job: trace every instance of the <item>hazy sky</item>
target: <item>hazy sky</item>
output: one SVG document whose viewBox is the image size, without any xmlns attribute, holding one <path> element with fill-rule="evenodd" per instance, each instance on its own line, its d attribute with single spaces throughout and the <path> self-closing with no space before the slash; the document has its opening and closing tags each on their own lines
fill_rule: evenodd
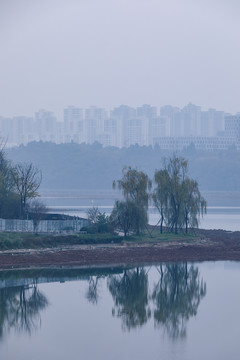
<svg viewBox="0 0 240 360">
<path fill-rule="evenodd" d="M 158 106 L 169 104 L 181 107 L 190 102 L 200 105 L 205 109 L 211 107 L 234 113 L 240 110 L 240 0 L 0 0 L 0 115 L 7 116 L 20 115 L 31 115 L 40 108 L 46 108 L 60 115 L 64 106 L 73 105 L 84 107 L 95 105 L 110 108 L 122 104 L 136 106 L 146 103 Z"/>
</svg>

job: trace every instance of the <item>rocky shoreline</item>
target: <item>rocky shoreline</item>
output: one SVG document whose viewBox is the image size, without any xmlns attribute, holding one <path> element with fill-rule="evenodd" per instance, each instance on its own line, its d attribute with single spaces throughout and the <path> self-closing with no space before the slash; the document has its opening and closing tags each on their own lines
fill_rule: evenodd
<svg viewBox="0 0 240 360">
<path fill-rule="evenodd" d="M 142 242 L 134 243 L 122 242 L 121 244 L 89 245 L 76 245 L 52 248 L 40 249 L 28 249 L 0 251 L 0 270 L 15 268 L 23 269 L 28 268 L 63 267 L 96 267 L 126 265 L 140 265 L 155 264 L 161 262 L 172 262 L 177 261 L 181 262 L 190 261 L 208 261 L 229 260 L 240 261 L 240 232 L 230 232 L 222 230 L 198 230 L 199 237 L 189 240 L 184 240 L 164 242 Z"/>
</svg>

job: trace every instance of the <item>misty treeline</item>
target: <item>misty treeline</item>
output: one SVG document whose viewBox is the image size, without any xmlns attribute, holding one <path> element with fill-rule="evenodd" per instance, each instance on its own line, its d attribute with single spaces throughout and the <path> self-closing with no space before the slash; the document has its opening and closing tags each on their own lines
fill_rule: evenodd
<svg viewBox="0 0 240 360">
<path fill-rule="evenodd" d="M 35 199 L 39 195 L 37 191 L 41 183 L 42 177 L 41 171 L 31 163 L 20 163 L 14 164 L 8 160 L 5 151 L 4 144 L 0 144 L 0 218 L 18 219 L 17 218 L 23 219 L 27 218 L 28 214 L 36 214 L 32 217 L 37 221 L 38 216 L 45 211 L 45 206 L 40 201 Z"/>
<path fill-rule="evenodd" d="M 121 149 L 114 147 L 104 147 L 98 143 L 91 144 L 93 145 L 72 143 L 64 144 L 56 144 L 48 142 L 32 142 L 25 146 L 22 145 L 16 148 L 8 149 L 8 156 L 14 163 L 23 162 L 32 163 L 42 170 L 43 178 L 41 187 L 47 189 L 111 189 L 113 179 L 119 179 L 121 176 L 121 170 L 126 165 L 140 169 L 153 178 L 155 169 L 160 167 L 162 159 L 172 155 L 172 151 L 163 150 L 159 147 L 143 146 L 136 145 Z M 220 190 L 233 191 L 240 190 L 240 152 L 233 147 L 226 151 L 210 152 L 197 152 L 192 145 L 180 152 L 176 154 L 185 158 L 189 161 L 189 176 L 197 180 L 201 190 L 207 190 L 222 191 Z"/>
<path fill-rule="evenodd" d="M 188 161 L 182 157 L 174 156 L 168 159 L 165 159 L 163 167 L 155 171 L 154 180 L 151 180 L 145 172 L 129 167 L 124 167 L 121 179 L 113 182 L 113 187 L 121 190 L 125 199 L 121 201 L 116 200 L 110 219 L 111 221 L 118 230 L 123 231 L 125 237 L 131 232 L 135 232 L 138 236 L 142 230 L 148 229 L 148 206 L 151 201 L 159 212 L 159 216 L 160 232 L 162 233 L 164 224 L 167 231 L 177 233 L 184 230 L 187 234 L 189 227 L 198 227 L 198 220 L 206 211 L 206 202 L 199 190 L 197 182 L 188 176 Z"/>
</svg>

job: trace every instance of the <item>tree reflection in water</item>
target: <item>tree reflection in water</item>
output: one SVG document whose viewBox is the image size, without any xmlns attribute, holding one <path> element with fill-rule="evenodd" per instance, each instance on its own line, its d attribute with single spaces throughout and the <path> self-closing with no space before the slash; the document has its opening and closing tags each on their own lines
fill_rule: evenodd
<svg viewBox="0 0 240 360">
<path fill-rule="evenodd" d="M 9 331 L 12 327 L 17 331 L 22 332 L 24 331 L 30 334 L 32 331 L 37 329 L 41 324 L 40 311 L 47 307 L 48 301 L 44 294 L 41 293 L 36 284 L 35 284 L 31 286 L 21 286 L 5 288 L 0 290 L 0 337 L 2 337 L 5 331 Z"/>
<path fill-rule="evenodd" d="M 114 306 L 112 310 L 113 316 L 121 317 L 123 329 L 129 331 L 134 328 L 144 326 L 152 317 L 154 321 L 155 326 L 163 327 L 169 336 L 174 339 L 186 336 L 186 325 L 189 318 L 196 315 L 201 300 L 206 294 L 206 285 L 200 277 L 198 267 L 184 263 L 178 263 L 176 264 L 168 264 L 157 266 L 158 278 L 152 288 L 149 285 L 148 273 L 147 268 L 141 267 L 133 269 L 117 269 L 108 270 L 95 276 L 91 274 L 89 278 L 88 290 L 86 294 L 88 301 L 94 304 L 98 304 L 99 294 L 99 287 L 101 278 L 107 277 L 107 285 L 114 302 Z M 29 286 L 24 285 L 5 288 L 0 290 L 0 338 L 3 336 L 4 332 L 13 329 L 30 333 L 41 325 L 41 311 L 48 306 L 48 301 L 44 294 L 39 291 L 37 284 L 37 280 L 33 285 Z"/>
<path fill-rule="evenodd" d="M 109 277 L 108 282 L 108 287 L 111 294 L 114 300 L 115 305 L 112 311 L 113 316 L 117 316 L 122 318 L 123 329 L 124 328 L 129 330 L 138 326 L 141 326 L 147 322 L 151 315 L 150 307 L 149 309 L 148 304 L 148 276 L 146 270 L 143 268 L 137 268 L 133 270 L 124 270 L 123 275 L 114 275 Z"/>
<path fill-rule="evenodd" d="M 88 301 L 95 305 L 97 305 L 99 298 L 99 281 L 103 276 L 90 276 L 87 293 L 86 292 L 86 297 Z"/>
<path fill-rule="evenodd" d="M 152 299 L 155 306 L 153 314 L 154 314 L 155 325 L 159 325 L 164 327 L 169 335 L 173 339 L 186 336 L 186 323 L 189 318 L 193 316 L 196 316 L 198 307 L 202 298 L 206 295 L 206 284 L 200 278 L 198 268 L 192 265 L 184 264 L 171 264 L 159 267 L 160 278 L 158 282 L 154 287 L 152 295 Z"/>
<path fill-rule="evenodd" d="M 206 294 L 206 285 L 200 278 L 199 272 L 196 266 L 185 263 L 170 264 L 157 267 L 159 274 L 159 281 L 154 285 L 152 290 L 149 289 L 148 274 L 145 268 L 139 268 L 132 270 L 124 270 L 123 275 L 113 275 L 108 278 L 108 287 L 114 301 L 113 316 L 117 316 L 122 318 L 122 324 L 124 329 L 130 329 L 144 325 L 153 315 L 155 326 L 160 326 L 164 328 L 170 337 L 174 339 L 186 336 L 186 324 L 189 318 L 197 314 L 197 310 L 201 300 Z"/>
</svg>

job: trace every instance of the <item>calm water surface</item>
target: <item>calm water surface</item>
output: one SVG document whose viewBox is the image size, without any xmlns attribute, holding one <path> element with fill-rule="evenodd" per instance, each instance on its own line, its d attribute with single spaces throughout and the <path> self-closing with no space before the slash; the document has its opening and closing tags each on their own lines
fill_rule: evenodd
<svg viewBox="0 0 240 360">
<path fill-rule="evenodd" d="M 18 360 L 104 359 L 177 359 L 182 360 L 205 359 L 218 360 L 225 359 L 232 360 L 239 359 L 240 349 L 239 335 L 240 321 L 239 305 L 240 301 L 240 262 L 206 262 L 193 264 L 187 263 L 159 264 L 155 266 L 123 269 L 119 268 L 107 270 L 46 270 L 42 272 L 0 272 L 0 359 L 9 360 Z"/>
</svg>

